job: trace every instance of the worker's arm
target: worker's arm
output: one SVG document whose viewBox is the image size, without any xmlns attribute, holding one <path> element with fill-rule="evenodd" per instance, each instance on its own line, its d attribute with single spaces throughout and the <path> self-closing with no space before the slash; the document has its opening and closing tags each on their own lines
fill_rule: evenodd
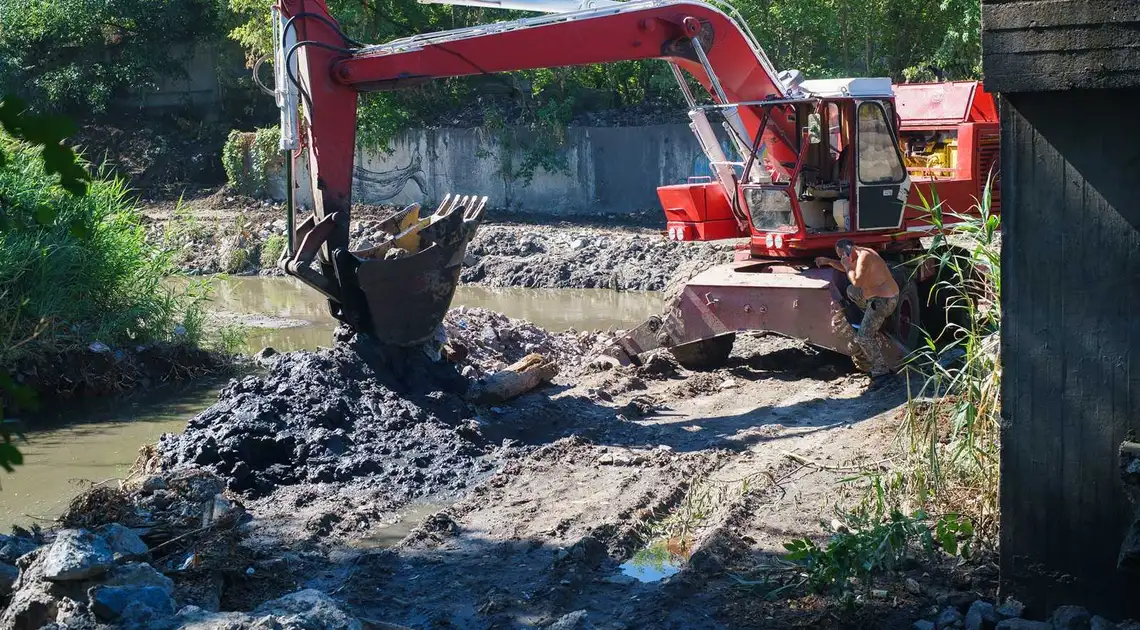
<svg viewBox="0 0 1140 630">
<path fill-rule="evenodd" d="M 829 266 L 841 272 L 847 272 L 847 270 L 840 261 L 823 257 L 817 257 L 814 261 L 817 267 Z"/>
<path fill-rule="evenodd" d="M 869 256 L 862 253 L 856 253 L 857 259 L 852 267 L 846 270 L 846 274 L 850 281 L 854 285 L 859 286 L 859 280 L 865 277 L 868 270 L 868 262 Z"/>
</svg>

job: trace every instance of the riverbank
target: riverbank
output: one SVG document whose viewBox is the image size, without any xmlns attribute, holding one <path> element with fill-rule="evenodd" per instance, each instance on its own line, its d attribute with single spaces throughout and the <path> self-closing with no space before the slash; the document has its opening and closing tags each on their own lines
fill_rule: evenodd
<svg viewBox="0 0 1140 630">
<path fill-rule="evenodd" d="M 781 338 L 742 336 L 727 367 L 713 372 L 687 372 L 663 354 L 641 368 L 602 369 L 591 360 L 611 337 L 604 333 L 550 332 L 479 309 L 455 309 L 447 317 L 449 362 L 433 362 L 423 352 L 383 353 L 342 329 L 329 349 L 288 353 L 274 357 L 266 375 L 232 380 L 187 429 L 143 450 L 131 478 L 90 491 L 73 502 L 61 525 L 76 533 L 32 534 L 21 544 L 20 577 L 2 622 L 36 627 L 46 620 L 157 628 L 196 622 L 251 627 L 253 617 L 298 615 L 321 627 L 387 627 L 369 621 L 413 627 L 524 628 L 906 627 L 929 607 L 993 596 L 993 574 L 940 561 L 877 577 L 873 586 L 890 594 L 850 604 L 795 589 L 768 601 L 762 591 L 794 583 L 795 575 L 779 567 L 784 543 L 795 538 L 825 539 L 817 521 L 862 496 L 838 480 L 883 458 L 906 394 L 900 386 L 870 391 L 844 362 Z M 471 404 L 464 396 L 476 380 L 534 351 L 560 362 L 552 385 L 493 408 Z M 754 582 L 767 570 L 774 581 L 758 592 Z M 922 584 L 918 594 L 907 589 L 907 577 Z M 59 579 L 61 557 L 72 572 Z"/>
<path fill-rule="evenodd" d="M 673 271 L 685 263 L 713 264 L 730 261 L 737 241 L 677 243 L 663 235 L 663 219 L 659 210 L 604 217 L 538 217 L 531 214 L 491 212 L 471 243 L 460 279 L 463 284 L 493 287 L 558 288 L 605 288 L 634 291 L 663 291 Z M 174 249 L 176 264 L 182 272 L 194 275 L 219 273 L 280 275 L 274 264 L 284 242 L 285 228 L 284 211 L 279 205 L 247 199 L 224 191 L 201 193 L 180 206 L 168 202 L 143 205 L 148 221 L 148 239 Z M 387 207 L 355 206 L 351 234 L 355 245 L 372 239 L 379 221 L 395 210 Z"/>
</svg>

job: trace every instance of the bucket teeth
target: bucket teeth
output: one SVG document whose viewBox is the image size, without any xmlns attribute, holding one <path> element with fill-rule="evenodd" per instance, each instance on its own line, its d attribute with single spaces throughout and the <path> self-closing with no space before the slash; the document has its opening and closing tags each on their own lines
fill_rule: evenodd
<svg viewBox="0 0 1140 630">
<path fill-rule="evenodd" d="M 419 206 L 414 204 L 386 221 L 387 240 L 366 250 L 351 252 L 360 263 L 356 273 L 358 283 L 367 303 L 374 335 L 383 343 L 405 346 L 417 345 L 430 339 L 449 308 L 456 288 L 468 244 L 476 232 L 488 198 L 469 195 L 455 195 L 448 193 L 431 215 L 419 215 Z"/>
</svg>

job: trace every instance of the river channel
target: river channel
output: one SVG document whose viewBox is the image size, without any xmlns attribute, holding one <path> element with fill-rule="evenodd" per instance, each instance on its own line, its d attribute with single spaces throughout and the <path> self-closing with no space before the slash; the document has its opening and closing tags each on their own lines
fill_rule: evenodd
<svg viewBox="0 0 1140 630">
<path fill-rule="evenodd" d="M 182 431 L 187 420 L 214 402 L 220 379 L 206 379 L 176 386 L 167 386 L 127 397 L 83 402 L 50 412 L 28 423 L 35 427 L 21 447 L 26 463 L 11 474 L 0 473 L 0 529 L 50 520 L 62 514 L 69 500 L 91 483 L 112 482 L 125 474 L 137 456 L 139 446 L 156 441 L 162 433 Z M 328 346 L 336 323 L 328 313 L 325 301 L 311 290 L 292 278 L 229 277 L 216 279 L 210 308 L 224 320 L 243 324 L 248 329 L 243 352 L 253 353 L 268 345 L 282 352 Z M 452 306 L 483 307 L 557 331 L 569 329 L 586 330 L 632 327 L 660 310 L 661 294 L 577 289 L 502 289 L 460 286 Z"/>
</svg>

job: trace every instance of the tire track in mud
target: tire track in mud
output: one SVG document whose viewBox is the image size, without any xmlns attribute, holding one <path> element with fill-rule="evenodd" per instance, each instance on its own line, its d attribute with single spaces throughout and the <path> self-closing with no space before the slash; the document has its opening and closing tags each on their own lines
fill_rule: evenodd
<svg viewBox="0 0 1140 630">
<path fill-rule="evenodd" d="M 695 628 L 740 627 L 733 603 L 742 596 L 729 574 L 753 567 L 766 552 L 778 552 L 790 538 L 818 534 L 819 507 L 841 475 L 790 460 L 784 450 L 827 461 L 847 459 L 852 448 L 873 447 L 880 422 L 869 420 L 894 404 L 895 394 L 864 397 L 843 369 L 784 340 L 763 340 L 723 371 L 665 376 L 629 369 L 590 375 L 555 396 L 537 394 L 516 401 L 498 422 L 535 443 L 562 430 L 590 436 L 562 438 L 510 462 L 452 506 L 435 514 L 395 547 L 361 558 L 343 594 L 362 616 L 419 627 L 509 628 L 542 627 L 569 615 L 583 615 L 594 628 Z M 689 555 L 676 574 L 658 583 L 643 583 L 621 573 L 620 565 L 654 540 L 654 532 L 668 537 L 668 522 L 686 510 L 703 512 L 690 526 Z M 613 422 L 612 417 L 637 397 L 652 397 L 661 405 L 643 418 Z M 721 420 L 727 424 L 702 435 L 684 429 L 698 422 L 713 427 Z M 710 502 L 710 486 L 727 489 Z M 728 378 L 740 382 L 727 389 L 719 387 Z"/>
<path fill-rule="evenodd" d="M 554 621 L 584 601 L 590 609 L 616 609 L 629 595 L 629 583 L 619 577 L 618 567 L 640 543 L 641 521 L 676 505 L 692 481 L 715 467 L 725 452 L 676 453 L 663 449 L 621 449 L 588 443 L 578 438 L 566 438 L 541 448 L 525 459 L 512 463 L 477 487 L 464 499 L 428 519 L 397 546 L 366 559 L 366 567 L 358 570 L 346 598 L 361 609 L 361 616 L 414 625 L 446 622 L 462 628 L 531 627 Z"/>
</svg>

